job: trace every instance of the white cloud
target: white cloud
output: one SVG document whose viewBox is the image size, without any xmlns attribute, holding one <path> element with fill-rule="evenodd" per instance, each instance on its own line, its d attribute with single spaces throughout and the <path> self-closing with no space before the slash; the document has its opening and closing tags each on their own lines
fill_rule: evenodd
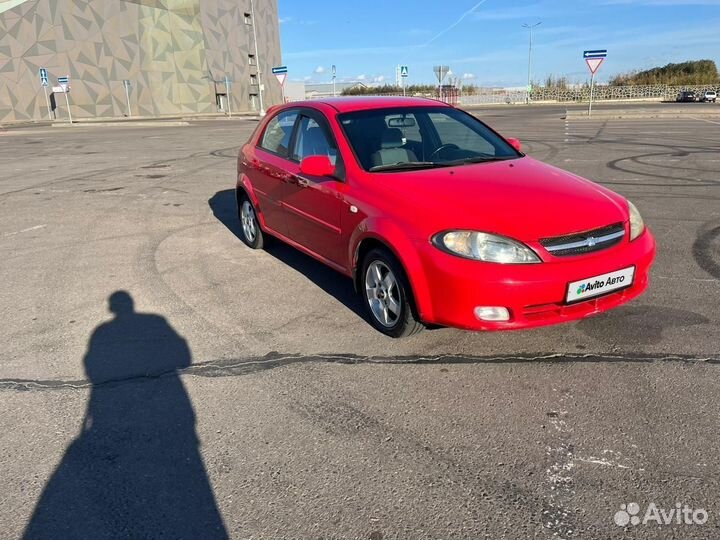
<svg viewBox="0 0 720 540">
<path fill-rule="evenodd" d="M 325 73 L 326 69 L 324 66 L 317 66 L 314 71 L 315 74 L 321 74 Z"/>
<path fill-rule="evenodd" d="M 307 81 L 311 81 L 312 79 L 312 77 L 310 76 L 306 76 L 302 79 L 307 82 Z"/>
<path fill-rule="evenodd" d="M 383 75 L 381 75 L 373 78 L 373 82 L 377 83 L 381 83 L 385 81 L 386 79 L 387 78 Z"/>
<path fill-rule="evenodd" d="M 292 21 L 292 17 L 283 17 L 279 18 L 279 24 L 284 24 L 289 22 Z"/>
<path fill-rule="evenodd" d="M 365 74 L 361 74 L 356 77 L 356 79 L 359 81 L 363 81 L 367 78 Z"/>
<path fill-rule="evenodd" d="M 466 80 L 475 79 L 475 77 L 476 77 L 474 73 L 463 73 L 462 78 L 462 79 Z"/>
</svg>

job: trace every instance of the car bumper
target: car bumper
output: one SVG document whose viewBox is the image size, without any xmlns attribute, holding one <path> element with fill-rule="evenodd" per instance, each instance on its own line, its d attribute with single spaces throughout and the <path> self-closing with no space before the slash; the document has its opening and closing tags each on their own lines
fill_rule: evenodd
<svg viewBox="0 0 720 540">
<path fill-rule="evenodd" d="M 651 232 L 647 228 L 638 239 L 593 254 L 528 265 L 502 265 L 468 260 L 444 253 L 428 243 L 418 244 L 428 289 L 415 294 L 421 316 L 426 323 L 457 327 L 472 330 L 506 330 L 528 328 L 576 320 L 609 310 L 636 298 L 647 289 L 649 282 L 649 271 L 655 256 L 656 244 Z M 569 283 L 630 267 L 635 266 L 633 282 L 629 287 L 589 299 L 569 304 L 565 301 Z M 499 322 L 484 321 L 476 318 L 474 311 L 477 306 L 495 306 L 508 308 L 511 320 Z"/>
</svg>

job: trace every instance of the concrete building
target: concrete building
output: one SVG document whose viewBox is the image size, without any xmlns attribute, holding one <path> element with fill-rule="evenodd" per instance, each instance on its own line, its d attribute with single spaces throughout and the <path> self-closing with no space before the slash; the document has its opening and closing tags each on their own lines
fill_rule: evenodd
<svg viewBox="0 0 720 540">
<path fill-rule="evenodd" d="M 210 113 L 229 108 L 234 111 L 260 110 L 260 83 L 264 84 L 264 107 L 281 102 L 281 89 L 270 69 L 281 64 L 277 0 L 237 0 L 0 0 L 0 122 L 47 119 L 48 112 L 39 74 L 40 67 L 49 71 L 49 95 L 59 76 L 69 76 L 71 91 L 69 95 L 73 117 L 118 117 L 129 113 L 124 82 L 128 81 L 131 115 L 148 116 L 184 113 Z M 54 94 L 58 118 L 67 116 L 65 95 Z M 227 96 L 225 76 L 232 81 Z"/>
<path fill-rule="evenodd" d="M 332 97 L 334 93 L 338 96 L 342 95 L 342 92 L 346 90 L 359 89 L 367 88 L 367 85 L 359 81 L 353 81 L 349 82 L 336 82 L 333 86 L 333 83 L 307 83 L 305 86 L 306 99 L 322 98 L 327 97 Z"/>
</svg>

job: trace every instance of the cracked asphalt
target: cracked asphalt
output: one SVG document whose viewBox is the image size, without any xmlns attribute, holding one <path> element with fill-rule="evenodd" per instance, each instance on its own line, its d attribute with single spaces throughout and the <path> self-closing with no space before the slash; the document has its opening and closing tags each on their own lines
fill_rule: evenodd
<svg viewBox="0 0 720 540">
<path fill-rule="evenodd" d="M 252 119 L 197 121 L 188 126 L 37 128 L 0 131 L 0 341 L 0 477 L 3 481 L 0 529 L 6 538 L 369 538 L 665 538 L 700 539 L 720 537 L 719 467 L 715 456 L 720 434 L 720 123 L 702 115 L 711 105 L 693 107 L 693 118 L 565 120 L 565 107 L 498 107 L 472 111 L 505 135 L 520 138 L 529 154 L 615 189 L 635 202 L 657 237 L 659 250 L 649 291 L 632 304 L 585 321 L 529 331 L 488 334 L 438 328 L 398 342 L 377 334 L 363 318 L 350 281 L 279 242 L 260 252 L 249 251 L 239 240 L 233 198 L 235 155 L 256 124 Z M 614 515 L 635 501 L 642 517 L 651 502 L 667 513 L 679 504 L 708 512 L 706 523 L 615 525 Z"/>
</svg>

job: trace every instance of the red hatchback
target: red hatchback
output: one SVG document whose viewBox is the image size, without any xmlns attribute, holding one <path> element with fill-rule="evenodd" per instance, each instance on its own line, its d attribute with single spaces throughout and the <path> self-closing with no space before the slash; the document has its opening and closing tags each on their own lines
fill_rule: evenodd
<svg viewBox="0 0 720 540">
<path fill-rule="evenodd" d="M 353 279 L 373 325 L 388 336 L 401 337 L 418 332 L 426 323 L 476 330 L 519 329 L 583 318 L 616 307 L 640 295 L 648 287 L 649 271 L 655 255 L 655 241 L 632 202 L 601 186 L 522 154 L 518 140 L 506 139 L 468 113 L 432 100 L 409 98 L 343 98 L 290 104 L 271 109 L 238 154 L 237 198 L 243 241 L 252 248 L 262 248 L 265 235 L 275 236 Z"/>
</svg>

